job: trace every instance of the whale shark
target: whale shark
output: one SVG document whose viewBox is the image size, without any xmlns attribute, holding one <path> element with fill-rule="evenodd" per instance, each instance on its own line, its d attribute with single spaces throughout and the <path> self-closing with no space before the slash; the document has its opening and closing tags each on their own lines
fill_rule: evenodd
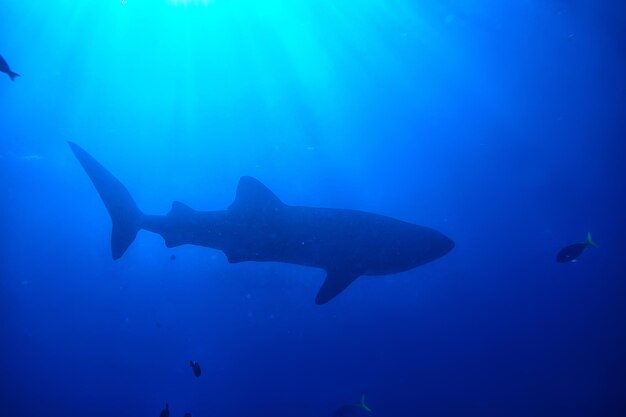
<svg viewBox="0 0 626 417">
<path fill-rule="evenodd" d="M 221 250 L 230 264 L 247 261 L 284 263 L 319 268 L 326 271 L 326 277 L 315 298 L 316 304 L 325 304 L 339 294 L 360 276 L 383 276 L 409 270 L 442 257 L 453 249 L 454 242 L 439 231 L 382 215 L 357 210 L 286 205 L 270 189 L 253 177 L 243 176 L 239 180 L 234 201 L 226 210 L 198 211 L 176 200 L 166 215 L 150 215 L 142 212 L 125 186 L 92 156 L 74 142 L 68 142 L 71 149 L 98 192 L 112 220 L 111 247 L 113 260 L 119 259 L 133 242 L 140 229 L 161 235 L 168 248 L 189 244 Z"/>
</svg>

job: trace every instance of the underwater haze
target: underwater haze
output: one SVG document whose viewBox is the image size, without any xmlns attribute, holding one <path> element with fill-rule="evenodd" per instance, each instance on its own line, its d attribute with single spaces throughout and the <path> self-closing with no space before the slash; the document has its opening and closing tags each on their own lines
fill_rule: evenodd
<svg viewBox="0 0 626 417">
<path fill-rule="evenodd" d="M 456 416 L 626 416 L 626 279 L 624 241 L 626 234 L 626 2 L 584 0 L 177 0 L 3 1 L 0 14 L 0 54 L 19 78 L 0 77 L 0 415 L 12 416 L 158 417 L 167 402 L 172 417 L 213 416 L 329 417 L 342 415 L 379 417 Z M 160 236 L 142 230 L 121 259 L 111 257 L 111 220 L 96 190 L 66 142 L 70 141 L 85 149 L 123 183 L 144 213 L 164 216 L 178 200 L 197 210 L 226 210 L 233 201 L 240 176 L 256 177 L 288 205 L 364 210 L 435 229 L 456 242 L 451 253 L 418 268 L 391 275 L 361 277 L 324 306 L 314 303 L 326 273 L 320 269 L 274 262 L 231 263 L 219 250 L 190 245 L 167 248 Z M 589 231 L 598 247 L 587 246 L 575 262 L 557 263 L 556 254 L 568 245 L 584 241 Z M 189 361 L 198 361 L 202 374 L 196 377 Z M 371 412 L 358 405 L 362 395 Z"/>
</svg>

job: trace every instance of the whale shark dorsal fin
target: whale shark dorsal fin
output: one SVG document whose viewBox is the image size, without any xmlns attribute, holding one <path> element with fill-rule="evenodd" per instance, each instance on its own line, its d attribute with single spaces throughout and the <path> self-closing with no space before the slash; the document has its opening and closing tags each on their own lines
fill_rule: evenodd
<svg viewBox="0 0 626 417">
<path fill-rule="evenodd" d="M 171 220 L 176 224 L 187 221 L 193 216 L 196 211 L 182 202 L 174 201 L 169 212 L 167 213 L 166 217 Z M 167 248 L 171 248 L 186 244 L 185 234 L 177 233 L 175 229 L 166 229 L 161 234 L 165 242 Z"/>
<path fill-rule="evenodd" d="M 315 301 L 318 305 L 326 303 L 335 297 L 349 286 L 359 275 L 355 273 L 340 270 L 334 271 L 329 270 L 327 273 L 326 278 L 317 295 Z"/>
<path fill-rule="evenodd" d="M 229 210 L 233 211 L 250 210 L 258 211 L 277 210 L 285 205 L 272 191 L 258 180 L 249 176 L 242 176 L 239 181 L 234 202 L 229 206 Z"/>
<path fill-rule="evenodd" d="M 188 215 L 192 214 L 196 211 L 187 205 L 183 203 L 178 201 L 174 201 L 168 214 L 168 216 L 175 216 L 173 217 Z"/>
</svg>

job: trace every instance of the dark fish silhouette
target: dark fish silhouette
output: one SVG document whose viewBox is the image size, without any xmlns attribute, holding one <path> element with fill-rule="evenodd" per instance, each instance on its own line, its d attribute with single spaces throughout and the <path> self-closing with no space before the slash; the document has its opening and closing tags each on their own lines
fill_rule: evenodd
<svg viewBox="0 0 626 417">
<path fill-rule="evenodd" d="M 169 407 L 167 403 L 166 403 L 165 407 L 161 412 L 159 417 L 169 417 L 170 413 L 169 412 Z"/>
<path fill-rule="evenodd" d="M 185 412 L 184 417 L 192 417 L 192 414 L 190 413 L 186 413 Z"/>
<path fill-rule="evenodd" d="M 596 248 L 598 247 L 596 243 L 592 240 L 591 232 L 587 234 L 587 239 L 585 242 L 575 243 L 567 246 L 560 250 L 556 257 L 558 263 L 574 262 L 583 252 L 587 247 L 592 246 Z"/>
<path fill-rule="evenodd" d="M 176 259 L 176 255 L 172 254 L 170 257 L 170 260 L 175 261 Z"/>
<path fill-rule="evenodd" d="M 20 75 L 12 71 L 9 66 L 5 59 L 0 55 L 0 72 L 6 73 L 10 78 L 13 82 L 14 81 L 16 77 L 20 76 Z"/>
<path fill-rule="evenodd" d="M 359 404 L 353 404 L 345 405 L 339 408 L 334 412 L 333 417 L 356 417 L 363 416 L 373 411 L 365 404 L 364 395 L 363 395 Z"/>
<path fill-rule="evenodd" d="M 234 202 L 225 211 L 197 211 L 175 200 L 168 215 L 147 215 L 142 213 L 124 185 L 82 148 L 70 142 L 70 147 L 92 181 L 112 219 L 111 247 L 113 259 L 119 259 L 134 240 L 138 231 L 144 229 L 161 235 L 167 247 L 190 244 L 214 248 L 224 252 L 229 262 L 258 261 L 280 262 L 322 268 L 327 272 L 326 278 L 315 299 L 317 304 L 324 304 L 340 293 L 361 275 L 385 275 L 406 271 L 439 258 L 448 253 L 454 246 L 454 242 L 438 231 L 380 215 L 353 210 L 291 206 L 284 204 L 266 187 L 256 179 L 246 176 L 240 178 Z"/>
<path fill-rule="evenodd" d="M 201 369 L 199 363 L 195 361 L 190 360 L 189 363 L 190 367 L 192 368 L 193 372 L 196 377 L 200 377 L 201 375 Z"/>
</svg>

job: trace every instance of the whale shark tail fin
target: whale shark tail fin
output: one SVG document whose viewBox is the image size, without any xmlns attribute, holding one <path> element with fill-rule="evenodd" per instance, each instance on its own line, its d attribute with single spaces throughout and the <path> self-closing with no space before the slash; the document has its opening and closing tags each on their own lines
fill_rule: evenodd
<svg viewBox="0 0 626 417">
<path fill-rule="evenodd" d="M 368 412 L 372 412 L 372 411 L 365 403 L 365 398 L 364 393 L 361 397 L 361 400 L 359 404 L 359 407 L 364 410 Z"/>
<path fill-rule="evenodd" d="M 598 248 L 598 245 L 592 240 L 592 236 L 590 232 L 588 232 L 587 237 L 587 242 L 586 240 L 587 245 L 591 246 L 595 248 Z"/>
<path fill-rule="evenodd" d="M 113 259 L 119 259 L 133 242 L 137 233 L 141 228 L 141 220 L 143 215 L 125 186 L 87 152 L 73 142 L 68 142 L 74 154 L 91 180 L 102 200 L 112 220 L 111 246 Z"/>
</svg>

